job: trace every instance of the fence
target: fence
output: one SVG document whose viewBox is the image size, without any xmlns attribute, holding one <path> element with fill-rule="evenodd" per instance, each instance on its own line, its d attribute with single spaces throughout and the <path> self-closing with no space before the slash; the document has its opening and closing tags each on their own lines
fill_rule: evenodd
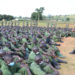
<svg viewBox="0 0 75 75">
<path fill-rule="evenodd" d="M 30 20 L 26 20 L 20 21 L 16 20 L 8 21 L 2 20 L 4 21 L 0 21 L 0 26 L 31 26 L 44 27 L 57 27 L 55 28 L 59 27 L 64 28 L 66 27 L 71 28 L 75 28 L 75 22 L 68 22 L 56 21 L 52 20 L 54 21 L 49 20 L 51 21 L 47 20 L 43 20 L 38 22 L 39 21 Z"/>
</svg>

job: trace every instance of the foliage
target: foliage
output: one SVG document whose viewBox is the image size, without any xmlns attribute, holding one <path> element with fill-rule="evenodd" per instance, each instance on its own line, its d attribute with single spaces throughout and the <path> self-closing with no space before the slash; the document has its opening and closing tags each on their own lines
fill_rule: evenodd
<svg viewBox="0 0 75 75">
<path fill-rule="evenodd" d="M 66 18 L 66 21 L 69 21 L 70 19 L 71 18 Z"/>
<path fill-rule="evenodd" d="M 34 20 L 43 20 L 43 15 L 44 7 L 39 7 L 41 8 L 36 8 L 36 11 L 35 9 L 36 12 L 33 12 L 31 15 L 31 19 Z"/>
<path fill-rule="evenodd" d="M 37 12 L 33 12 L 31 16 L 31 19 L 34 20 L 38 20 L 38 13 Z"/>
<path fill-rule="evenodd" d="M 15 19 L 14 18 L 13 16 L 9 15 L 0 15 L 0 21 L 4 19 L 8 21 L 11 20 Z"/>
</svg>

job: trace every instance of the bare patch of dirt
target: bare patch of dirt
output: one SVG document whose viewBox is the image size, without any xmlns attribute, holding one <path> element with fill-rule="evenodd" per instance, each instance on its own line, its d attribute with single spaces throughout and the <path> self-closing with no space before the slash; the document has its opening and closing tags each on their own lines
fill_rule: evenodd
<svg viewBox="0 0 75 75">
<path fill-rule="evenodd" d="M 67 64 L 61 64 L 61 69 L 59 70 L 60 74 L 61 75 L 75 75 L 75 55 L 72 55 L 68 53 L 70 52 L 74 49 L 75 45 L 75 38 L 69 37 L 67 38 L 63 38 L 64 43 L 60 43 L 61 45 L 61 46 L 57 48 L 59 48 L 61 53 L 67 57 L 63 60 L 65 60 L 69 63 Z"/>
</svg>

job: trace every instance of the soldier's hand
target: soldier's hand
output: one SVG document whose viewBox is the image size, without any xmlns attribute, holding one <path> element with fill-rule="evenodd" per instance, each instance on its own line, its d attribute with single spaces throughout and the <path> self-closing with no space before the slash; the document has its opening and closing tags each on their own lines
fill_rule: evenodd
<svg viewBox="0 0 75 75">
<path fill-rule="evenodd" d="M 49 63 L 49 59 L 46 59 L 45 62 L 48 63 Z"/>
<path fill-rule="evenodd" d="M 55 57 L 55 51 L 53 49 L 51 52 L 51 56 Z"/>
<path fill-rule="evenodd" d="M 5 53 L 7 54 L 15 53 L 12 51 L 8 51 L 8 52 Z"/>
</svg>

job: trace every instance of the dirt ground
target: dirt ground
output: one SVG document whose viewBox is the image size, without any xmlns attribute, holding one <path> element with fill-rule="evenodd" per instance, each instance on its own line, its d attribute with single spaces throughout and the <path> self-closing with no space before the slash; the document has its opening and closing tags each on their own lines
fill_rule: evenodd
<svg viewBox="0 0 75 75">
<path fill-rule="evenodd" d="M 75 55 L 72 55 L 68 53 L 71 52 L 75 46 L 75 38 L 69 37 L 67 38 L 63 38 L 64 43 L 61 43 L 61 46 L 59 48 L 62 54 L 66 56 L 66 58 L 62 60 L 65 60 L 69 63 L 67 64 L 61 64 L 61 69 L 59 70 L 60 74 L 61 75 L 75 75 Z"/>
</svg>

